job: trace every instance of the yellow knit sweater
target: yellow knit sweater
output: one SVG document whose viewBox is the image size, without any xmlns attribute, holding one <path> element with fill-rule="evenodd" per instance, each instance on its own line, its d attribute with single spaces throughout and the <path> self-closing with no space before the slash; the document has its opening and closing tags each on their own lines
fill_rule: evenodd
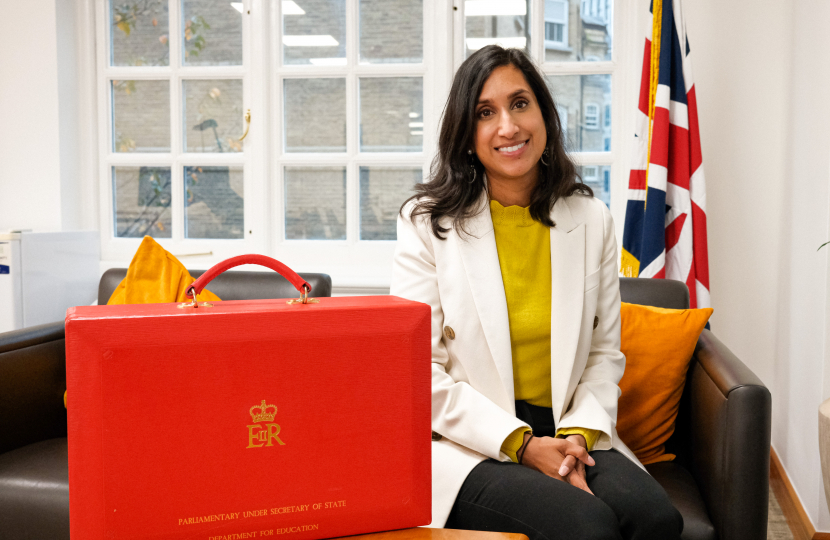
<svg viewBox="0 0 830 540">
<path fill-rule="evenodd" d="M 551 345 L 550 341 L 551 301 L 550 231 L 548 227 L 531 219 L 529 208 L 514 206 L 504 207 L 496 201 L 491 201 L 490 206 L 498 255 L 507 303 L 511 342 L 515 398 L 540 407 L 551 408 Z M 526 428 L 521 428 L 508 436 L 502 446 L 502 451 L 515 461 L 517 452 L 521 446 Z M 584 435 L 589 451 L 600 434 L 595 430 L 574 428 L 557 431 L 557 437 L 578 434 Z"/>
</svg>

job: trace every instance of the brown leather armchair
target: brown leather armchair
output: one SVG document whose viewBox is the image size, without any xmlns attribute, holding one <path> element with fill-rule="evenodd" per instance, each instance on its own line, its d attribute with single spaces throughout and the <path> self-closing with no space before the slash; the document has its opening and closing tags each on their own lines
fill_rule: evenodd
<svg viewBox="0 0 830 540">
<path fill-rule="evenodd" d="M 708 330 L 704 330 L 698 341 L 687 375 L 686 385 L 681 400 L 675 432 L 667 443 L 667 451 L 677 455 L 677 460 L 646 466 L 647 470 L 666 490 L 675 506 L 684 518 L 683 540 L 763 540 L 767 537 L 770 444 L 771 430 L 771 395 L 760 379 Z M 672 280 L 620 278 L 621 297 L 624 302 L 674 309 L 689 308 L 689 293 L 684 283 Z"/>
<path fill-rule="evenodd" d="M 56 540 L 69 538 L 68 458 L 67 453 L 67 418 L 63 397 L 66 386 L 64 322 L 57 322 L 0 334 L 0 540 L 41 539 Z M 284 278 L 275 272 L 250 272 L 230 271 L 217 276 L 207 288 L 224 300 L 283 298 L 298 297 L 297 290 Z M 110 269 L 102 277 L 99 284 L 98 303 L 105 304 L 126 273 L 126 269 Z M 312 297 L 331 297 L 331 278 L 324 274 L 300 274 L 312 287 Z M 199 277 L 204 271 L 190 271 L 193 278 Z"/>
<path fill-rule="evenodd" d="M 705 329 L 695 349 L 681 402 L 676 431 L 668 443 L 668 450 L 678 456 L 677 461 L 647 466 L 650 473 L 661 483 L 685 519 L 684 540 L 762 540 L 766 538 L 771 410 L 770 393 L 760 380 L 709 331 Z M 0 334 L 0 540 L 27 538 L 69 538 L 68 480 L 66 441 L 66 414 L 62 401 L 65 384 L 65 367 L 63 322 Z M 211 283 L 210 289 L 224 299 L 293 297 L 296 290 L 274 273 L 227 272 Z M 621 278 L 622 301 L 678 309 L 688 307 L 688 290 L 681 282 Z M 102 277 L 98 300 L 105 303 L 126 270 L 110 270 Z M 318 296 L 330 296 L 331 284 L 328 276 L 303 274 Z"/>
</svg>

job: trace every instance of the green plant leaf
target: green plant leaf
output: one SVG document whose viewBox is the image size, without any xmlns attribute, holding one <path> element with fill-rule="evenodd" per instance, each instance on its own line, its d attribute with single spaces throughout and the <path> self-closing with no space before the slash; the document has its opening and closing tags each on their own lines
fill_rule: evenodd
<svg viewBox="0 0 830 540">
<path fill-rule="evenodd" d="M 827 242 L 826 242 L 820 246 L 819 247 L 817 250 L 817 251 L 821 249 L 823 247 L 829 244 L 830 244 L 830 241 L 829 241 Z"/>
</svg>

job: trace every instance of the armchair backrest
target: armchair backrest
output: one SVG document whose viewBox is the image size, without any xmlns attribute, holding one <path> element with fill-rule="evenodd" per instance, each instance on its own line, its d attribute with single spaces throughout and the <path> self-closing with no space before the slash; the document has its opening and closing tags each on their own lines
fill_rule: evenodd
<svg viewBox="0 0 830 540">
<path fill-rule="evenodd" d="M 209 283 L 206 288 L 223 300 L 277 299 L 299 297 L 298 292 L 290 282 L 275 272 L 228 271 L 221 274 Z M 115 289 L 127 274 L 127 268 L 114 268 L 106 271 L 99 282 L 98 303 L 102 305 L 106 304 Z M 328 274 L 308 273 L 299 273 L 312 287 L 311 297 L 330 297 L 332 288 L 331 278 Z M 195 279 L 202 275 L 206 270 L 189 270 L 190 275 Z"/>
<path fill-rule="evenodd" d="M 664 279 L 620 278 L 620 292 L 622 302 L 671 309 L 688 309 L 690 300 L 687 286 L 679 281 Z"/>
<path fill-rule="evenodd" d="M 67 419 L 63 398 L 66 387 L 64 322 L 53 323 L 0 333 L 0 454 L 33 443 L 67 435 Z"/>
</svg>

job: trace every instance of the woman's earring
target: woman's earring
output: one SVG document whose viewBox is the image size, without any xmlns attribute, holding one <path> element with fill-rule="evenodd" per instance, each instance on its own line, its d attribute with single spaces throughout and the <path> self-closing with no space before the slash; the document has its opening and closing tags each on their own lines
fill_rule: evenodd
<svg viewBox="0 0 830 540">
<path fill-rule="evenodd" d="M 472 153 L 473 153 L 471 149 L 468 149 L 467 151 L 468 155 L 472 155 Z"/>
<path fill-rule="evenodd" d="M 546 162 L 544 158 L 549 156 L 549 150 L 550 149 L 546 148 L 545 149 L 541 157 L 540 156 L 540 160 L 545 166 L 549 166 L 549 163 Z"/>
<path fill-rule="evenodd" d="M 470 166 L 470 170 L 472 174 L 472 178 L 467 182 L 471 184 L 475 182 L 477 176 L 477 172 L 475 167 L 473 163 Z"/>
</svg>

